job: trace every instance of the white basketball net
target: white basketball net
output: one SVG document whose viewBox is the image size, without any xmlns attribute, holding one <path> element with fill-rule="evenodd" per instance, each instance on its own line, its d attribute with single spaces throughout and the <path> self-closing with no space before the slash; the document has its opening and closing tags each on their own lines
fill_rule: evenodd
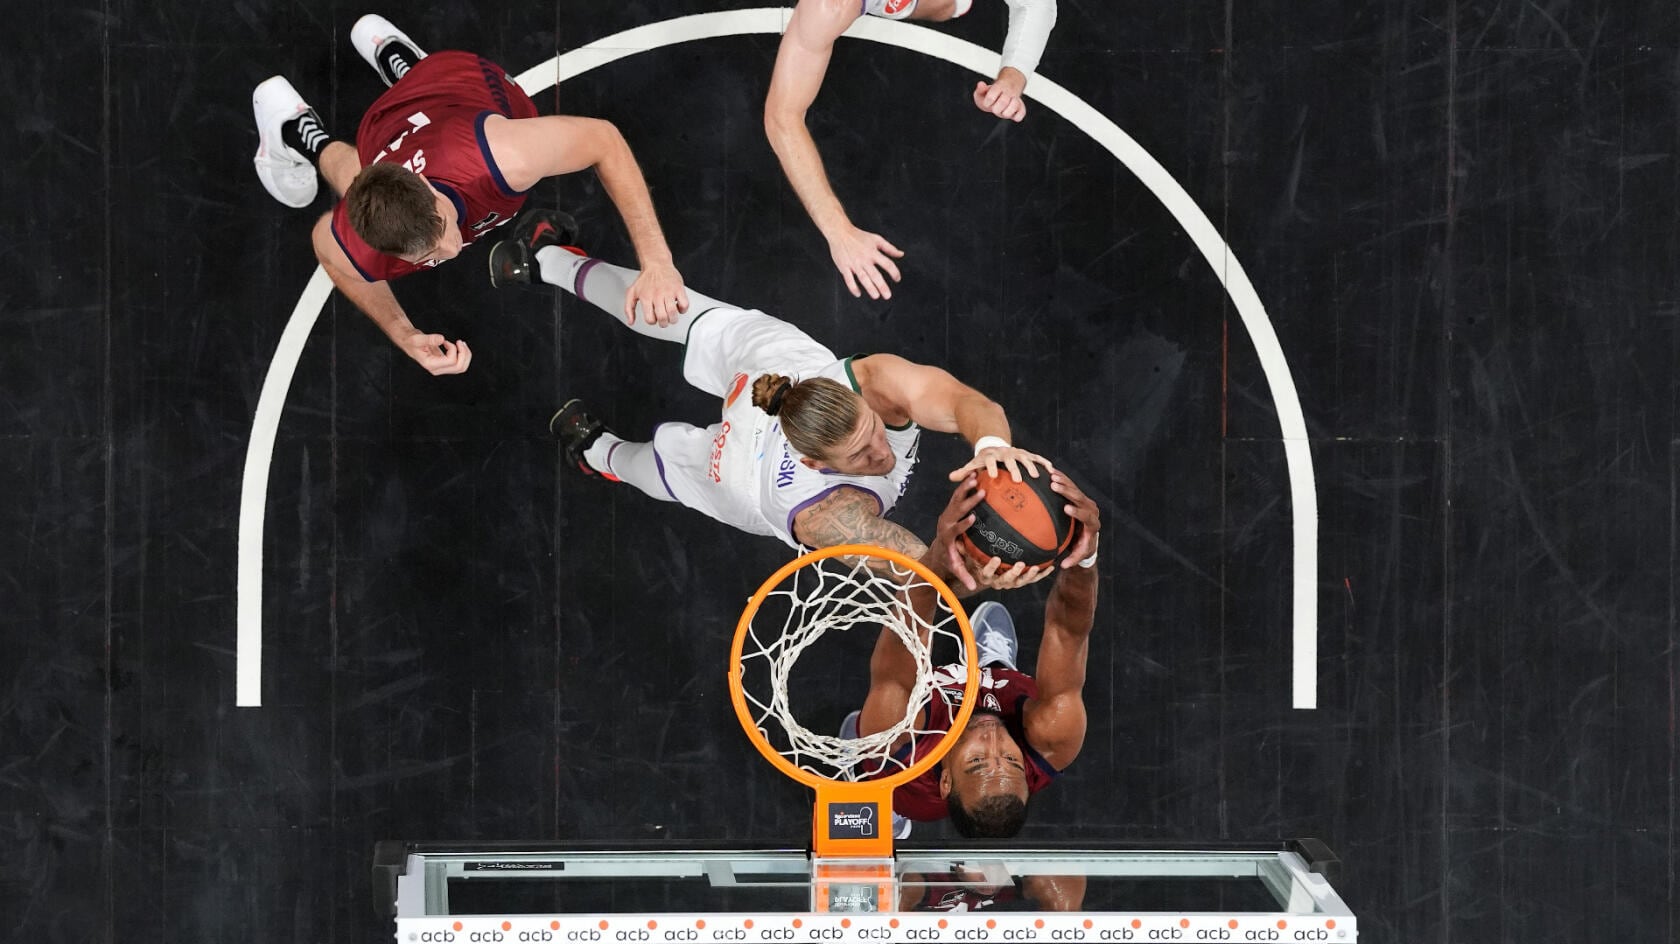
<svg viewBox="0 0 1680 944">
<path fill-rule="evenodd" d="M 742 690 L 758 730 L 783 757 L 804 770 L 829 779 L 852 781 L 878 778 L 912 766 L 929 749 L 920 740 L 924 734 L 943 734 L 944 728 L 925 726 L 925 711 L 941 683 L 961 689 L 966 673 L 966 650 L 960 626 L 949 604 L 923 577 L 880 558 L 831 557 L 798 568 L 771 592 L 753 615 L 741 654 Z M 903 719 L 891 727 L 854 740 L 808 729 L 795 718 L 789 704 L 788 680 L 800 656 L 830 629 L 844 632 L 856 629 L 868 634 L 872 644 L 878 631 L 892 631 L 909 651 L 918 669 Z M 912 748 L 894 759 L 893 746 L 907 734 Z M 867 664 L 858 668 L 860 687 L 868 680 Z M 912 594 L 921 606 L 911 606 Z"/>
</svg>

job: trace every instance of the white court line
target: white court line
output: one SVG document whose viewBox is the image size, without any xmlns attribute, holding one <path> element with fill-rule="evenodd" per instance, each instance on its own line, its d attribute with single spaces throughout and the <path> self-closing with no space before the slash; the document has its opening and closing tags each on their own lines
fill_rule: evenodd
<svg viewBox="0 0 1680 944">
<path fill-rule="evenodd" d="M 1277 410 L 1291 488 L 1293 520 L 1292 703 L 1296 709 L 1317 707 L 1317 506 L 1310 447 L 1296 389 L 1276 334 L 1251 281 L 1213 224 L 1166 169 L 1114 123 L 1067 90 L 1041 75 L 1033 76 L 1026 95 L 1080 129 L 1117 158 L 1156 196 L 1190 237 L 1224 285 L 1256 349 Z M 238 626 L 236 705 L 260 706 L 262 536 L 268 474 L 281 409 L 304 342 L 331 290 L 330 282 L 318 267 L 293 312 L 264 381 L 248 449 L 241 503 L 238 551 Z M 531 95 L 628 55 L 686 42 L 748 34 L 781 33 L 789 11 L 782 7 L 690 15 L 630 29 L 595 41 L 523 72 L 516 80 Z M 991 78 L 1000 54 L 936 31 L 902 22 L 863 17 L 845 35 L 920 52 Z"/>
</svg>

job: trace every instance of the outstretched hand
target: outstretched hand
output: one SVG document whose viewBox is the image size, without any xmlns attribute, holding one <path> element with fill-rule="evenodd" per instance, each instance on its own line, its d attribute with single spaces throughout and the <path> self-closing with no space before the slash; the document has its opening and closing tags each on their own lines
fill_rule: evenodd
<svg viewBox="0 0 1680 944">
<path fill-rule="evenodd" d="M 473 355 L 465 340 L 450 342 L 441 334 L 426 334 L 417 330 L 398 343 L 404 352 L 434 376 L 464 373 L 468 369 Z"/>
<path fill-rule="evenodd" d="M 1101 525 L 1099 510 L 1095 502 L 1083 493 L 1069 478 L 1059 471 L 1052 471 L 1051 476 L 1051 489 L 1069 501 L 1062 509 L 1079 523 L 1080 533 L 1075 546 L 1066 554 L 1062 563 L 1062 568 L 1069 568 L 1096 553 Z"/>
<path fill-rule="evenodd" d="M 831 256 L 852 296 L 859 297 L 866 291 L 871 299 L 891 299 L 888 277 L 893 283 L 901 280 L 900 272 L 893 260 L 904 256 L 903 252 L 880 235 L 862 230 L 849 224 L 844 224 L 842 230 L 829 240 Z"/>
<path fill-rule="evenodd" d="M 635 324 L 639 307 L 644 323 L 668 327 L 676 323 L 680 313 L 687 313 L 689 301 L 682 277 L 674 265 L 667 263 L 655 263 L 645 267 L 626 293 L 624 311 L 629 324 Z"/>
<path fill-rule="evenodd" d="M 1045 471 L 1053 471 L 1052 463 L 1044 457 L 1012 446 L 1002 447 L 991 446 L 981 450 L 965 465 L 951 473 L 949 479 L 954 482 L 984 467 L 989 477 L 995 477 L 1000 463 L 1007 468 L 1014 482 L 1022 482 L 1022 469 L 1036 479 L 1039 475 L 1037 465 L 1041 465 Z"/>
</svg>

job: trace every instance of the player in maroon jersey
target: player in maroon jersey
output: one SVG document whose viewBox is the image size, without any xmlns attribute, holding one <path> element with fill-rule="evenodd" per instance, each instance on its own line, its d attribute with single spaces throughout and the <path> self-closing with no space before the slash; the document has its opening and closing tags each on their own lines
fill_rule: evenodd
<svg viewBox="0 0 1680 944">
<path fill-rule="evenodd" d="M 1001 604 L 991 600 L 975 608 L 971 617 L 982 667 L 977 706 L 957 742 L 934 769 L 894 790 L 894 835 L 908 835 L 908 821 L 950 819 L 961 834 L 969 837 L 1002 838 L 1015 835 L 1023 824 L 1029 797 L 1050 784 L 1079 754 L 1086 732 L 1086 711 L 1082 695 L 1097 593 L 1096 551 L 1101 519 L 1096 504 L 1060 471 L 1052 471 L 1052 489 L 1067 499 L 1066 511 L 1080 522 L 1083 534 L 1058 571 L 1045 607 L 1042 639 L 1031 675 L 1017 670 L 1018 643 L 1010 614 Z M 841 737 L 866 736 L 889 728 L 903 719 L 917 675 L 917 661 L 893 632 L 882 631 L 872 656 L 870 688 L 862 709 L 847 719 Z M 922 756 L 945 735 L 961 705 L 966 672 L 959 665 L 934 668 L 938 688 L 916 727 L 924 730 L 913 756 Z M 977 484 L 972 475 L 959 485 L 940 520 L 935 540 L 923 560 L 936 569 L 962 576 L 951 542 L 971 524 Z M 894 753 L 900 759 L 911 756 L 911 736 L 906 734 Z M 883 766 L 882 775 L 898 767 Z"/>
<path fill-rule="evenodd" d="M 606 121 L 570 116 L 538 116 L 535 104 L 500 67 L 472 53 L 452 51 L 427 55 L 382 16 L 363 16 L 352 29 L 351 42 L 389 87 L 362 119 L 354 146 L 329 138 L 320 119 L 284 77 L 274 76 L 258 86 L 252 98 L 261 142 L 254 161 L 259 178 L 274 197 L 289 206 L 306 207 L 316 198 L 319 173 L 342 199 L 313 229 L 315 253 L 336 286 L 378 325 L 397 346 L 434 375 L 468 370 L 472 352 L 465 342 L 422 331 L 409 320 L 387 282 L 450 259 L 485 234 L 511 221 L 525 202 L 525 192 L 545 177 L 594 168 L 623 219 L 641 262 L 641 275 L 625 294 L 624 314 L 667 326 L 688 308 L 687 294 L 659 226 L 648 191 L 632 153 L 615 127 Z"/>
</svg>

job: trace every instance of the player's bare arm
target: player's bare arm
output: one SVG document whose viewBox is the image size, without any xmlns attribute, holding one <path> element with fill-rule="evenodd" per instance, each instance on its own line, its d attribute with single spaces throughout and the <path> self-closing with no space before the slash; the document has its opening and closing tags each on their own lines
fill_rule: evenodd
<svg viewBox="0 0 1680 944">
<path fill-rule="evenodd" d="M 914 558 L 920 558 L 927 550 L 927 546 L 911 532 L 899 525 L 880 517 L 880 503 L 870 494 L 857 488 L 840 487 L 795 516 L 793 532 L 796 539 L 808 547 L 824 547 L 853 543 L 882 547 L 897 551 Z"/>
<path fill-rule="evenodd" d="M 1030 875 L 1023 880 L 1023 893 L 1030 899 L 1037 902 L 1043 910 L 1066 912 L 1079 911 L 1083 906 L 1088 881 L 1086 875 Z"/>
<path fill-rule="evenodd" d="M 1039 465 L 1048 470 L 1052 464 L 1041 456 L 1011 446 L 1009 421 L 1002 407 L 985 395 L 959 381 L 947 371 L 888 354 L 877 354 L 853 361 L 853 369 L 871 407 L 896 426 L 908 419 L 927 429 L 958 434 L 978 449 L 973 460 L 950 474 L 950 481 L 957 481 L 981 467 L 993 472 L 1002 463 L 1019 482 L 1023 473 L 1037 477 Z"/>
<path fill-rule="evenodd" d="M 614 125 L 604 120 L 572 116 L 543 116 L 525 119 L 489 118 L 484 125 L 485 138 L 510 187 L 525 191 L 546 177 L 593 168 L 622 218 L 640 262 L 641 273 L 625 295 L 624 314 L 633 323 L 638 315 L 651 324 L 670 325 L 688 308 L 688 296 L 660 226 L 647 185 L 629 145 Z"/>
<path fill-rule="evenodd" d="M 1064 769 L 1077 757 L 1085 738 L 1087 718 L 1083 695 L 1098 586 L 1097 569 L 1093 558 L 1089 567 L 1078 563 L 1059 572 L 1046 605 L 1043 636 L 1034 673 L 1040 694 L 1024 708 L 1023 718 L 1028 742 L 1056 769 Z M 1068 499 L 1068 507 L 1084 531 L 1079 547 L 1095 549 L 1101 519 L 1095 504 L 1061 473 L 1055 472 L 1051 487 Z"/>
<path fill-rule="evenodd" d="M 833 261 L 854 298 L 866 293 L 873 299 L 891 298 L 890 281 L 899 281 L 900 273 L 894 261 L 904 253 L 878 234 L 861 230 L 852 223 L 830 185 L 819 153 L 806 125 L 806 114 L 821 87 L 836 39 L 861 15 L 857 0 L 799 0 L 784 32 L 771 79 L 764 115 L 766 134 L 791 185 L 829 245 Z"/>
<path fill-rule="evenodd" d="M 318 259 L 337 289 L 374 322 L 397 347 L 433 375 L 459 374 L 470 367 L 471 351 L 464 340 L 449 341 L 443 335 L 426 333 L 414 326 L 402 308 L 387 282 L 368 282 L 358 274 L 331 232 L 331 214 L 322 216 L 312 231 L 312 242 Z"/>
</svg>

